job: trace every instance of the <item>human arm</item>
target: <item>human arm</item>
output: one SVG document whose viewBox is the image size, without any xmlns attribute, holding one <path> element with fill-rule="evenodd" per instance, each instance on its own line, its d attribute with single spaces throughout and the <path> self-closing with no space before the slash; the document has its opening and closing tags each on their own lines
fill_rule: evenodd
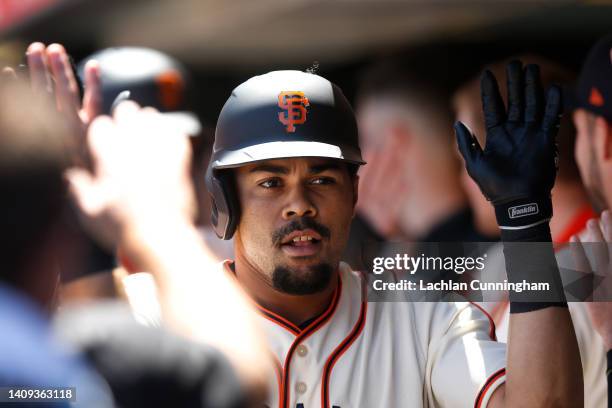
<svg viewBox="0 0 612 408">
<path fill-rule="evenodd" d="M 73 168 L 68 175 L 72 193 L 83 215 L 87 228 L 103 242 L 118 244 L 129 258 L 142 270 L 147 270 L 154 275 L 158 288 L 163 316 L 167 325 L 188 338 L 215 346 L 229 359 L 242 380 L 254 394 L 261 394 L 266 380 L 267 360 L 262 338 L 256 327 L 253 312 L 246 296 L 232 278 L 221 272 L 217 263 L 202 242 L 193 223 L 194 195 L 189 173 L 190 150 L 187 137 L 168 126 L 159 113 L 150 108 L 142 109 L 132 102 L 125 102 L 117 107 L 113 118 L 102 116 L 95 120 L 90 127 L 87 138 L 87 145 L 93 161 L 93 173 L 81 168 Z"/>
<path fill-rule="evenodd" d="M 519 281 L 525 278 L 535 282 L 542 281 L 549 283 L 552 288 L 546 299 L 528 301 L 511 293 L 510 337 L 508 342 L 507 375 L 506 384 L 498 389 L 489 403 L 489 407 L 516 406 L 563 406 L 574 407 L 583 405 L 583 391 L 581 363 L 572 321 L 564 298 L 550 237 L 548 222 L 553 213 L 550 195 L 556 172 L 556 157 L 555 139 L 561 106 L 560 89 L 552 86 L 545 99 L 541 88 L 538 67 L 531 65 L 523 70 L 519 61 L 508 65 L 508 107 L 507 112 L 501 99 L 495 77 L 488 71 L 484 73 L 481 84 L 487 134 L 485 148 L 481 148 L 476 139 L 462 123 L 455 125 L 460 150 L 465 161 L 468 172 L 494 206 L 502 238 L 509 281 Z M 533 252 L 525 256 L 526 248 Z"/>
</svg>

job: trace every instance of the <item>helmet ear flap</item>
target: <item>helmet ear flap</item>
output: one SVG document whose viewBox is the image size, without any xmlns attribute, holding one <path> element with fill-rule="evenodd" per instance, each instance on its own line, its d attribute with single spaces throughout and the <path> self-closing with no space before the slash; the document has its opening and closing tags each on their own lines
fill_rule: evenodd
<svg viewBox="0 0 612 408">
<path fill-rule="evenodd" d="M 217 171 L 213 170 L 209 167 L 206 174 L 206 184 L 211 196 L 212 206 L 211 222 L 218 237 L 225 240 L 231 239 L 235 231 L 239 218 L 239 205 L 230 171 Z"/>
</svg>

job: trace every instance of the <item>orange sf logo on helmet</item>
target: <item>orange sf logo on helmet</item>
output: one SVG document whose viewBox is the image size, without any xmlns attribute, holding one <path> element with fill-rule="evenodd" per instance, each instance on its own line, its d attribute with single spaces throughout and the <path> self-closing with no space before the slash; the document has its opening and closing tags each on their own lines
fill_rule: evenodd
<svg viewBox="0 0 612 408">
<path fill-rule="evenodd" d="M 304 124 L 307 118 L 307 112 L 306 108 L 309 107 L 309 101 L 301 91 L 282 91 L 278 97 L 278 106 L 285 111 L 283 112 L 279 112 L 278 117 L 279 121 L 286 126 L 286 131 L 292 133 L 296 130 L 295 125 Z"/>
</svg>

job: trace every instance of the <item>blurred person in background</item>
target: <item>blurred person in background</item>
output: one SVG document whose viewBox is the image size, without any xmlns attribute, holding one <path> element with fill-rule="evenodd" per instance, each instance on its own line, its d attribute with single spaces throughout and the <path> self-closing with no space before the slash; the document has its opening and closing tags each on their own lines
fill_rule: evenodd
<svg viewBox="0 0 612 408">
<path fill-rule="evenodd" d="M 233 253 L 231 243 L 218 240 L 210 225 L 210 199 L 205 187 L 204 177 L 212 146 L 212 130 L 210 126 L 201 122 L 197 115 L 192 111 L 195 97 L 199 94 L 194 87 L 190 73 L 181 62 L 169 55 L 154 49 L 142 47 L 114 47 L 98 51 L 82 60 L 79 65 L 78 70 L 81 77 L 87 62 L 92 59 L 98 62 L 100 73 L 101 103 L 101 114 L 111 115 L 113 109 L 121 100 L 130 99 L 142 106 L 153 107 L 163 114 L 180 131 L 190 136 L 189 140 L 192 151 L 192 166 L 191 173 L 194 181 L 197 203 L 196 222 L 206 243 L 221 260 L 231 257 Z"/>
<path fill-rule="evenodd" d="M 0 318 L 12 335 L 1 338 L 0 377 L 3 385 L 76 386 L 77 401 L 87 407 L 106 406 L 113 401 L 108 395 L 108 385 L 120 406 L 135 407 L 177 403 L 181 406 L 206 407 L 238 407 L 259 401 L 263 394 L 267 359 L 246 297 L 234 283 L 223 275 L 208 276 L 200 272 L 216 263 L 201 241 L 193 221 L 196 208 L 191 177 L 191 152 L 185 134 L 163 115 L 150 108 L 140 109 L 132 102 L 118 106 L 114 121 L 104 115 L 90 126 L 100 107 L 99 65 L 93 60 L 85 68 L 85 95 L 81 106 L 76 79 L 62 45 L 34 43 L 27 49 L 28 72 L 33 93 L 41 100 L 57 100 L 57 110 L 39 113 L 23 87 L 12 96 L 2 118 L 2 188 L 13 200 L 2 213 L 3 231 L 18 231 L 24 234 L 2 235 L 8 273 L 1 277 L 51 311 L 60 273 L 76 256 L 69 236 L 64 233 L 61 222 L 67 206 L 65 177 L 70 181 L 71 191 L 80 210 L 80 219 L 88 232 L 108 248 L 121 246 L 135 263 L 153 273 L 167 324 L 164 328 L 145 328 L 133 321 L 128 308 L 120 303 L 66 304 L 55 318 L 63 341 L 78 347 L 106 380 L 106 384 L 95 374 L 85 374 L 83 359 L 61 360 L 48 343 L 44 318 L 35 319 L 34 310 L 3 287 L 1 300 L 14 307 L 3 307 L 0 313 L 10 310 L 12 315 L 3 314 Z M 225 309 L 224 318 L 230 316 L 240 329 L 240 337 L 222 320 L 207 311 L 218 296 L 231 303 Z M 15 72 L 7 67 L 4 77 L 13 83 L 16 79 Z M 207 284 L 193 284 L 204 278 Z"/>
<path fill-rule="evenodd" d="M 552 192 L 553 216 L 550 223 L 553 240 L 557 245 L 556 257 L 560 265 L 567 265 L 568 252 L 559 250 L 563 244 L 567 244 L 571 236 L 583 230 L 588 219 L 594 215 L 574 159 L 573 148 L 576 132 L 567 114 L 562 118 L 557 141 L 559 151 L 557 179 Z M 585 303 L 570 302 L 569 306 L 579 345 L 583 367 L 586 407 L 603 407 L 606 399 L 603 356 L 604 350 L 601 340 L 594 334 Z M 479 139 L 481 146 L 485 146 L 483 119 L 479 79 L 473 79 L 459 88 L 452 99 L 457 119 L 466 124 Z M 461 180 L 475 215 L 475 226 L 482 234 L 499 239 L 499 231 L 493 206 L 483 195 L 479 187 L 463 168 Z M 527 55 L 517 58 L 524 62 L 539 65 L 544 89 L 555 83 L 566 85 L 574 80 L 572 74 L 564 68 L 541 57 Z M 509 322 L 509 302 L 504 300 L 497 302 L 486 302 L 481 305 L 491 314 L 496 326 L 497 339 L 506 342 L 508 338 Z M 487 267 L 483 277 L 492 281 L 501 281 L 506 278 L 506 273 L 501 243 L 489 247 L 487 254 Z M 508 59 L 486 66 L 497 77 L 503 76 Z M 506 99 L 506 84 L 500 82 L 501 96 Z M 565 269 L 561 268 L 562 280 L 567 284 L 570 277 L 564 275 Z"/>
<path fill-rule="evenodd" d="M 452 136 L 452 117 L 446 96 L 441 87 L 429 81 L 426 76 L 405 66 L 399 61 L 385 61 L 371 67 L 363 73 L 357 97 L 357 115 L 364 158 L 368 163 L 361 171 L 362 189 L 357 207 L 357 217 L 351 228 L 349 250 L 360 255 L 352 257 L 349 262 L 363 270 L 370 270 L 372 257 L 386 251 L 398 252 L 400 244 L 403 252 L 419 253 L 429 250 L 429 245 L 413 245 L 419 242 L 476 242 L 486 240 L 473 227 L 472 214 L 459 181 L 460 164 Z M 389 242 L 372 242 L 360 227 L 362 223 L 370 225 Z"/>
<path fill-rule="evenodd" d="M 0 82 L 0 208 L 0 246 L 2 253 L 2 264 L 0 270 L 0 387 L 35 387 L 42 390 L 51 387 L 72 387 L 79 407 L 111 407 L 113 403 L 106 385 L 86 364 L 83 358 L 54 338 L 49 320 L 54 308 L 60 268 L 79 261 L 78 246 L 69 224 L 69 204 L 63 172 L 72 164 L 72 155 L 78 148 L 78 142 L 73 137 L 75 125 L 79 126 L 79 120 L 74 116 L 57 114 L 47 91 L 47 78 L 34 69 L 31 73 L 31 86 L 17 79 L 14 69 L 4 68 Z M 56 74 L 62 67 L 62 56 L 57 48 L 52 48 L 44 56 Z M 28 58 L 29 67 L 41 67 L 44 55 L 31 49 Z M 89 90 L 96 91 L 96 76 L 95 65 L 88 67 Z M 67 107 L 68 102 L 64 94 L 58 93 L 60 106 Z M 82 112 L 86 116 L 92 106 L 87 104 Z"/>
<path fill-rule="evenodd" d="M 183 133 L 188 134 L 192 152 L 192 172 L 198 206 L 196 222 L 206 243 L 220 260 L 232 257 L 231 242 L 218 240 L 210 226 L 210 201 L 204 185 L 204 176 L 212 142 L 209 128 L 191 111 L 194 92 L 191 77 L 186 67 L 173 57 L 153 49 L 141 47 L 113 47 L 98 51 L 82 60 L 78 67 L 78 75 L 82 81 L 86 64 L 90 60 L 97 61 L 100 73 L 100 108 L 102 114 L 110 115 L 113 109 L 121 100 L 130 99 L 144 106 L 149 106 L 158 110 Z M 101 288 L 108 288 L 105 294 L 109 296 L 126 295 L 132 304 L 138 305 L 134 310 L 152 306 L 144 301 L 143 291 L 152 292 L 155 288 L 149 274 L 138 274 L 130 260 L 123 256 L 119 248 L 120 267 L 114 269 L 113 276 L 106 271 L 94 271 L 86 276 L 73 279 L 62 286 L 62 297 L 63 301 L 100 297 Z M 135 286 L 134 281 L 143 281 Z"/>
<path fill-rule="evenodd" d="M 461 162 L 457 158 L 455 145 L 452 136 L 452 115 L 445 95 L 439 87 L 398 64 L 383 63 L 370 69 L 364 76 L 358 96 L 358 117 L 365 158 L 371 164 L 365 167 L 362 174 L 363 188 L 358 207 L 359 213 L 385 235 L 389 235 L 398 230 L 401 238 L 424 242 L 481 241 L 482 237 L 473 228 L 472 215 L 458 177 Z"/>
<path fill-rule="evenodd" d="M 202 240 L 192 217 L 196 208 L 194 187 L 190 174 L 192 152 L 186 135 L 166 116 L 149 107 L 141 108 L 132 101 L 119 103 L 112 117 L 100 116 L 90 126 L 87 141 L 94 165 L 92 170 L 74 168 L 68 173 L 71 189 L 89 231 L 108 246 L 119 245 L 137 270 L 149 271 L 154 278 L 165 323 L 160 328 L 137 324 L 127 306 L 118 302 L 98 304 L 90 308 L 73 307 L 60 315 L 58 326 L 63 338 L 80 347 L 107 381 L 120 405 L 130 407 L 167 406 L 196 407 L 234 407 L 257 406 L 263 397 L 269 371 L 263 339 L 255 325 L 255 316 L 247 297 L 229 275 L 205 273 L 218 263 Z M 217 314 L 215 307 L 224 303 L 224 315 Z M 135 165 L 134 154 L 140 154 Z"/>
<path fill-rule="evenodd" d="M 609 209 L 612 205 L 612 82 L 612 33 L 598 41 L 591 49 L 583 65 L 578 81 L 574 104 L 573 120 L 577 130 L 575 154 L 582 178 L 587 188 L 594 207 L 598 210 Z M 603 211 L 601 225 L 595 220 L 589 221 L 587 233 L 572 237 L 572 250 L 579 270 L 596 273 L 602 280 L 594 293 L 594 302 L 587 304 L 593 324 L 603 340 L 607 355 L 608 406 L 612 406 L 610 394 L 612 363 L 612 292 L 612 272 L 610 248 L 612 244 L 612 220 L 609 211 Z M 595 259 L 587 259 L 580 242 L 607 243 L 607 250 L 595 252 Z"/>
</svg>

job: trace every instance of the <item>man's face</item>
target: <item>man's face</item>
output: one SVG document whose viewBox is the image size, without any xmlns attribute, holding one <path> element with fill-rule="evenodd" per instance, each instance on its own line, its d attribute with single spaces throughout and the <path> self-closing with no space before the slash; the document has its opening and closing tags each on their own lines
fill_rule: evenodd
<svg viewBox="0 0 612 408">
<path fill-rule="evenodd" d="M 235 170 L 236 185 L 241 208 L 241 216 L 235 238 L 237 255 L 242 257 L 274 287 L 282 292 L 299 295 L 315 293 L 326 288 L 337 267 L 347 241 L 357 195 L 357 177 L 351 177 L 345 164 L 336 160 L 317 158 L 297 158 L 270 160 L 241 167 Z"/>
<path fill-rule="evenodd" d="M 573 117 L 574 122 L 577 132 L 575 146 L 575 157 L 580 173 L 583 182 L 589 193 L 591 203 L 596 211 L 600 212 L 607 208 L 605 199 L 599 160 L 597 153 L 594 132 L 595 134 L 595 116 L 583 109 L 579 109 L 574 112 Z"/>
</svg>

